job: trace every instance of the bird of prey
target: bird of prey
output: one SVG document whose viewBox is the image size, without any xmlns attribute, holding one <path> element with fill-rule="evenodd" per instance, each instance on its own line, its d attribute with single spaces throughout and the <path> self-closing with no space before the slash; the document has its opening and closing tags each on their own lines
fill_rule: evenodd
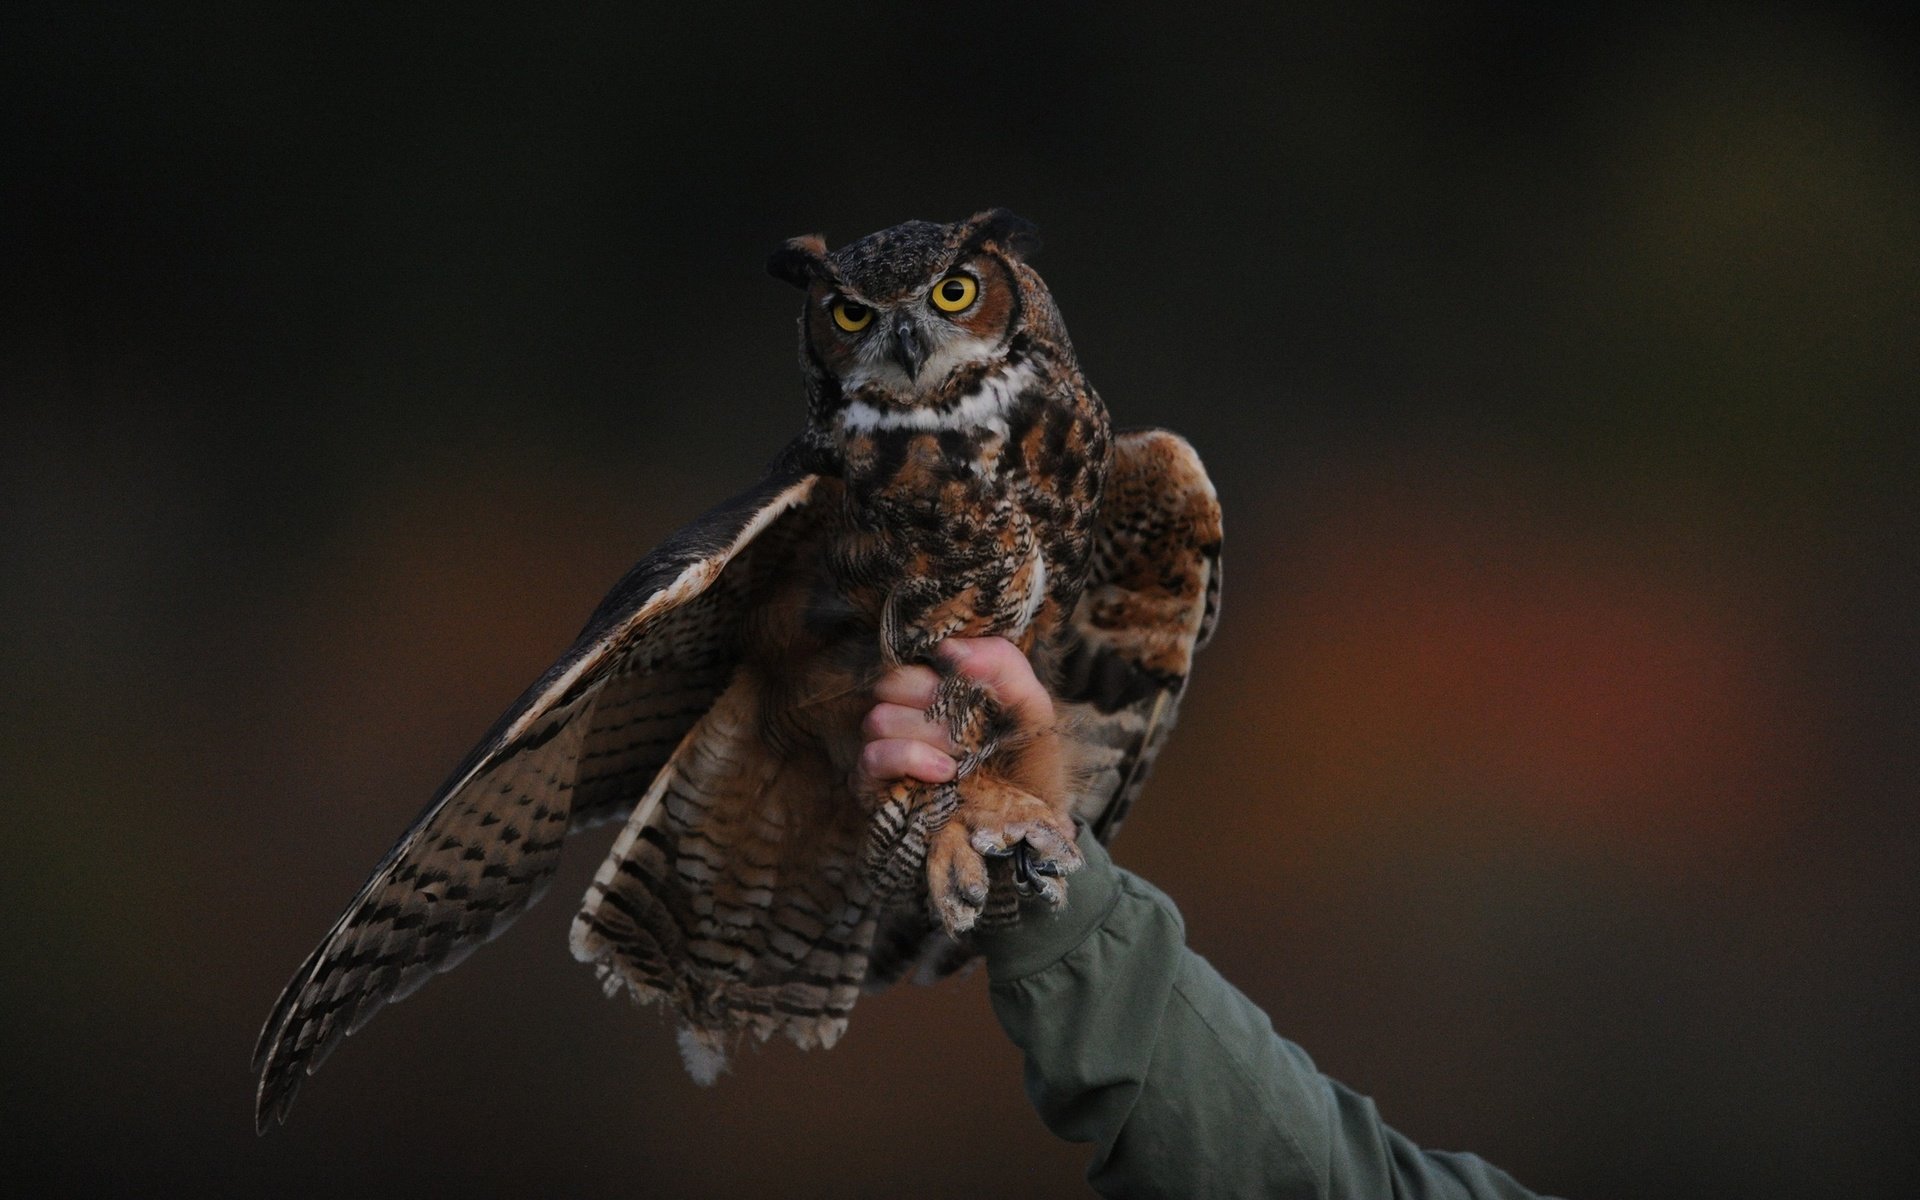
<svg viewBox="0 0 1920 1200">
<path fill-rule="evenodd" d="M 613 586 L 570 649 L 512 705 L 454 772 L 295 973 L 269 1015 L 256 1049 L 258 1127 L 284 1119 L 300 1082 L 343 1037 L 499 932 L 544 892 L 570 832 L 615 819 L 625 823 L 573 922 L 571 948 L 614 991 L 666 1008 L 691 1075 L 710 1083 L 741 1038 L 784 1035 L 803 1047 L 835 1043 L 858 996 L 909 973 L 935 978 L 966 962 L 977 923 L 1019 919 L 1022 898 L 1059 905 L 1079 860 L 1073 818 L 1110 838 L 1140 790 L 1218 611 L 1221 515 L 1212 485 L 1191 446 L 1164 430 L 1115 433 L 1080 367 L 1051 294 L 1028 261 L 1039 243 L 1031 224 L 998 208 L 955 223 L 907 222 L 829 252 L 820 237 L 795 238 L 773 254 L 769 271 L 806 292 L 799 325 L 807 423 L 759 482 L 676 532 Z M 945 723 L 958 753 L 956 778 L 940 786 L 904 781 L 875 796 L 850 786 L 873 682 L 887 669 L 917 662 L 942 672 L 932 717 Z M 1042 727 L 999 704 L 937 653 L 946 637 L 1007 637 L 1050 685 L 1058 719 Z"/>
</svg>

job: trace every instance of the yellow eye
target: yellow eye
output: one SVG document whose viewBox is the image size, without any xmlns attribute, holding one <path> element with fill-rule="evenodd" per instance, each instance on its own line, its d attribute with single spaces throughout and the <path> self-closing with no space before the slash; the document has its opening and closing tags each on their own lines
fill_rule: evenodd
<svg viewBox="0 0 1920 1200">
<path fill-rule="evenodd" d="M 943 312 L 956 313 L 964 310 L 973 304 L 978 294 L 978 286 L 974 279 L 966 275 L 957 273 L 948 276 L 935 285 L 931 294 L 932 301 L 936 308 Z"/>
<path fill-rule="evenodd" d="M 849 300 L 839 300 L 833 305 L 832 312 L 836 324 L 843 330 L 850 333 L 859 331 L 865 328 L 872 322 L 873 310 L 867 306 Z"/>
</svg>

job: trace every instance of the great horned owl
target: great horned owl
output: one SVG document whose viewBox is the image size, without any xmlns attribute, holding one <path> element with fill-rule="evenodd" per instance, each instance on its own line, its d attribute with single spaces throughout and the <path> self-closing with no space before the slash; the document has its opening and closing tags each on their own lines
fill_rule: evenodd
<svg viewBox="0 0 1920 1200">
<path fill-rule="evenodd" d="M 859 993 L 889 984 L 915 966 L 936 977 L 965 962 L 976 921 L 1015 919 L 1022 893 L 1059 903 L 1078 859 L 1071 819 L 1077 814 L 1103 839 L 1115 832 L 1169 729 L 1195 651 L 1212 631 L 1219 587 L 1220 511 L 1192 448 L 1166 431 L 1111 434 L 1104 406 L 1084 379 L 1049 290 L 1026 260 L 1038 243 L 1028 222 L 997 209 L 954 224 L 907 222 L 828 253 L 819 237 L 795 238 L 772 256 L 770 272 L 806 291 L 799 336 L 809 405 L 807 425 L 757 485 L 678 531 L 616 584 L 568 652 L 521 696 L 455 772 L 286 985 L 256 1047 L 259 1127 L 285 1117 L 300 1081 L 342 1037 L 501 930 L 549 883 L 567 833 L 612 819 L 626 822 L 573 924 L 572 949 L 606 984 L 672 1012 L 689 1071 L 710 1082 L 739 1037 L 783 1034 L 804 1047 L 836 1042 Z M 873 680 L 897 663 L 933 664 L 945 678 L 932 714 L 946 721 L 962 757 L 955 781 L 858 797 L 848 785 Z M 937 657 L 942 638 L 986 635 L 1013 639 L 1052 687 L 1062 718 L 1054 728 L 1026 728 Z"/>
</svg>

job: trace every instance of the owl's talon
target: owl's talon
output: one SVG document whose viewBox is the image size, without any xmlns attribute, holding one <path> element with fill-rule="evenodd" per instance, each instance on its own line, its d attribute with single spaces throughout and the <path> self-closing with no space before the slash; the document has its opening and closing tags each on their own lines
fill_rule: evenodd
<svg viewBox="0 0 1920 1200">
<path fill-rule="evenodd" d="M 934 833 L 928 848 L 926 867 L 930 899 L 936 915 L 949 936 L 957 936 L 972 927 L 984 909 L 989 896 L 990 883 L 985 862 L 967 843 L 964 833 L 957 831 L 955 823 L 949 822 Z"/>
<path fill-rule="evenodd" d="M 1040 898 L 1053 905 L 1064 903 L 1066 886 L 1062 877 L 1082 865 L 1071 822 L 1034 796 L 1000 780 L 986 778 L 959 785 L 959 801 L 947 823 L 934 834 L 928 851 L 927 876 L 932 909 L 951 936 L 972 928 L 988 904 L 988 862 L 1006 861 L 1016 893 L 1025 898 Z"/>
<path fill-rule="evenodd" d="M 1015 847 L 1013 855 L 1013 873 L 1016 890 L 1024 898 L 1042 897 L 1054 904 L 1063 902 L 1062 885 L 1056 882 L 1064 873 L 1061 864 L 1051 859 L 1037 858 L 1031 846 L 1024 841 Z"/>
<path fill-rule="evenodd" d="M 1014 850 L 1012 857 L 1012 868 L 1016 887 L 1024 897 L 1037 893 L 1039 885 L 1031 863 L 1026 852 L 1026 844 L 1023 840 Z"/>
<path fill-rule="evenodd" d="M 1058 862 L 1051 859 L 1033 859 L 1029 853 L 1030 847 L 1023 841 L 1015 850 L 1016 864 L 1016 872 L 1057 879 L 1065 873 Z"/>
</svg>

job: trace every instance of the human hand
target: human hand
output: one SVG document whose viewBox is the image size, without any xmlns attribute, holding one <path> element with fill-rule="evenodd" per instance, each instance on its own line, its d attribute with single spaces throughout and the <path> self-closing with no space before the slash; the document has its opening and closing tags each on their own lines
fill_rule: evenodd
<svg viewBox="0 0 1920 1200">
<path fill-rule="evenodd" d="M 855 794 L 873 795 L 901 778 L 941 784 L 954 778 L 957 751 L 944 725 L 925 716 L 935 698 L 940 678 L 932 668 L 916 665 L 895 668 L 880 679 L 873 690 L 877 702 L 863 720 L 862 731 L 867 741 L 851 778 Z M 1026 657 L 1010 642 L 997 636 L 971 639 L 952 638 L 941 644 L 938 653 L 964 675 L 981 685 L 998 703 L 1015 713 L 1024 728 L 1045 728 L 1053 722 L 1053 703 Z"/>
</svg>

